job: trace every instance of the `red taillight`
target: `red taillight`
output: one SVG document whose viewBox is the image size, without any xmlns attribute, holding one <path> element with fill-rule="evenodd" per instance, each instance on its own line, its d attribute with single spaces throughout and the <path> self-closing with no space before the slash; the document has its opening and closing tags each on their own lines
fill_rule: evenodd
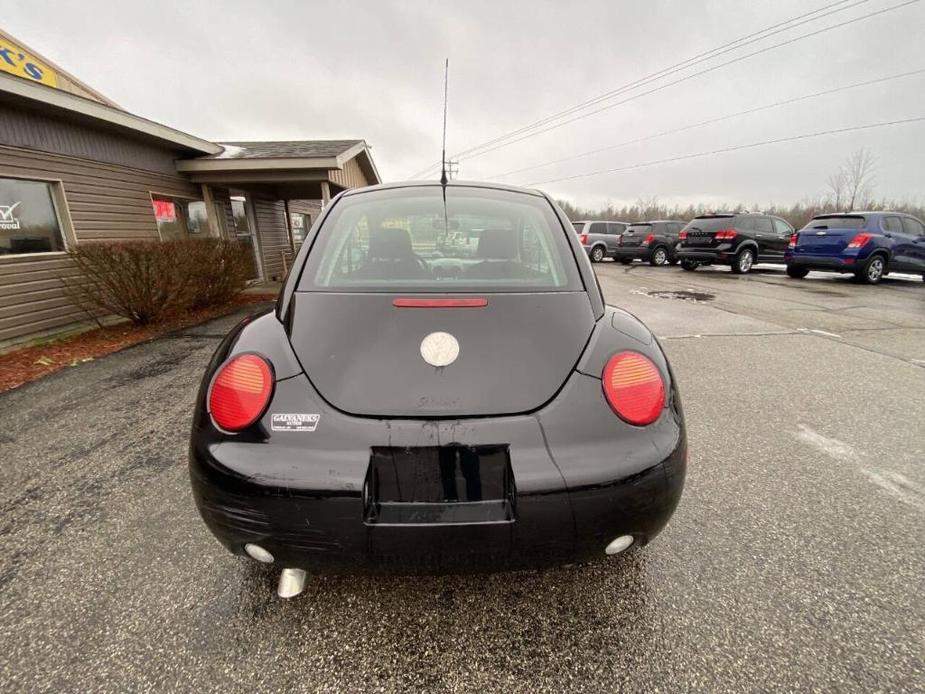
<svg viewBox="0 0 925 694">
<path fill-rule="evenodd" d="M 621 418 L 633 425 L 642 426 L 648 425 L 658 419 L 665 404 L 665 387 L 661 374 L 656 366 L 647 358 L 640 353 L 627 351 L 616 354 L 607 362 L 602 375 L 603 390 L 608 403 Z"/>
<path fill-rule="evenodd" d="M 790 237 L 788 245 L 788 248 L 792 249 L 796 248 L 798 240 L 798 236 L 797 233 L 793 233 Z"/>
<path fill-rule="evenodd" d="M 461 298 L 457 299 L 443 298 L 422 299 L 410 298 L 397 298 L 393 300 L 393 306 L 401 308 L 481 308 L 487 306 L 488 302 L 487 298 Z"/>
<path fill-rule="evenodd" d="M 244 354 L 233 358 L 222 366 L 213 380 L 208 399 L 209 411 L 214 423 L 221 429 L 228 431 L 241 431 L 254 423 L 263 413 L 269 401 L 273 386 L 273 374 L 269 363 L 264 359 L 254 354 Z"/>
<path fill-rule="evenodd" d="M 737 232 L 733 229 L 724 229 L 717 231 L 714 238 L 718 241 L 730 241 L 736 238 Z"/>
<path fill-rule="evenodd" d="M 860 248 L 870 241 L 872 237 L 871 234 L 864 232 L 856 234 L 848 244 L 847 248 L 852 249 Z"/>
<path fill-rule="evenodd" d="M 683 230 L 679 232 L 679 240 L 686 240 L 688 236 L 688 234 L 687 230 Z"/>
<path fill-rule="evenodd" d="M 583 234 L 579 235 L 579 240 L 582 245 L 587 245 L 588 241 L 588 235 L 586 234 Z"/>
<path fill-rule="evenodd" d="M 648 234 L 650 235 L 647 235 L 642 244 L 646 246 L 653 242 L 655 240 L 655 236 L 652 234 Z"/>
</svg>

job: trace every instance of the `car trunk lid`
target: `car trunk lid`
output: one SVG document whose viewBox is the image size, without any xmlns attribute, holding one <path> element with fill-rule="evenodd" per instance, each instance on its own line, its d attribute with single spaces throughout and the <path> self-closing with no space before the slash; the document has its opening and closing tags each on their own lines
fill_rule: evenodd
<svg viewBox="0 0 925 694">
<path fill-rule="evenodd" d="M 717 232 L 734 228 L 735 219 L 733 215 L 716 216 L 696 218 L 685 227 L 686 237 L 681 244 L 686 247 L 711 247 L 716 245 L 715 237 Z"/>
<path fill-rule="evenodd" d="M 847 216 L 841 215 L 814 219 L 803 229 L 798 232 L 796 248 L 797 252 L 819 255 L 837 255 L 844 251 L 853 238 L 862 232 L 867 220 L 862 216 Z"/>
<path fill-rule="evenodd" d="M 641 245 L 643 241 L 652 231 L 652 225 L 636 224 L 631 226 L 621 235 L 619 245 L 629 247 L 637 247 Z"/>
<path fill-rule="evenodd" d="M 485 416 L 521 413 L 538 408 L 553 397 L 571 373 L 588 340 L 595 322 L 586 292 L 560 291 L 538 293 L 494 293 L 475 296 L 461 295 L 399 296 L 389 293 L 295 292 L 290 327 L 290 343 L 313 385 L 331 405 L 350 414 L 392 418 Z M 422 355 L 422 341 L 431 333 L 450 333 L 458 343 L 458 357 L 447 366 L 431 366 Z M 483 299 L 465 307 L 444 306 L 421 307 L 419 299 Z"/>
</svg>

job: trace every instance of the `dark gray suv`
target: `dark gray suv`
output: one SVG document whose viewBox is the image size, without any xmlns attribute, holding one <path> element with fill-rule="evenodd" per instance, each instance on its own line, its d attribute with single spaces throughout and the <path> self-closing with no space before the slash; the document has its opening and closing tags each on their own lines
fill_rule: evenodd
<svg viewBox="0 0 925 694">
<path fill-rule="evenodd" d="M 653 220 L 630 225 L 619 239 L 618 246 L 614 254 L 615 259 L 624 264 L 630 264 L 635 258 L 647 261 L 654 266 L 658 266 L 677 263 L 676 248 L 678 241 L 679 233 L 684 226 L 686 222 L 675 220 Z"/>
<path fill-rule="evenodd" d="M 573 221 L 573 226 L 579 235 L 579 241 L 592 262 L 600 262 L 606 257 L 613 257 L 618 246 L 619 238 L 629 225 L 625 222 L 613 221 Z"/>
</svg>

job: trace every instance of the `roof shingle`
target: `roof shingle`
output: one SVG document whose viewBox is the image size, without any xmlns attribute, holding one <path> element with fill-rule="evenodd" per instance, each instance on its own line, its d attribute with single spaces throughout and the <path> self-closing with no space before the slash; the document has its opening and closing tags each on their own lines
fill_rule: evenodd
<svg viewBox="0 0 925 694">
<path fill-rule="evenodd" d="M 365 140 L 304 140 L 302 141 L 257 141 L 221 142 L 217 143 L 225 149 L 221 153 L 200 157 L 202 159 L 268 159 L 291 158 L 322 158 L 335 157 L 360 144 L 365 144 Z"/>
</svg>

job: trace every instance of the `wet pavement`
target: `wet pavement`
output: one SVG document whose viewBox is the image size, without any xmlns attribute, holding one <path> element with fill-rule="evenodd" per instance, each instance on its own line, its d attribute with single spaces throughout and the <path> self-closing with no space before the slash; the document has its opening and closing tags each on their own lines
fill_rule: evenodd
<svg viewBox="0 0 925 694">
<path fill-rule="evenodd" d="M 608 301 L 638 314 L 662 339 L 680 383 L 692 454 L 684 497 L 668 528 L 648 547 L 608 561 L 541 572 L 467 576 L 392 578 L 312 577 L 305 595 L 288 602 L 274 597 L 275 573 L 226 553 L 203 527 L 190 498 L 185 459 L 190 409 L 202 370 L 234 316 L 89 363 L 84 363 L 0 397 L 0 690 L 7 691 L 656 691 L 912 691 L 925 689 L 925 292 L 922 280 L 888 280 L 876 288 L 814 273 L 805 281 L 789 280 L 779 267 L 740 277 L 721 269 L 628 267 L 608 262 L 596 267 Z"/>
</svg>

